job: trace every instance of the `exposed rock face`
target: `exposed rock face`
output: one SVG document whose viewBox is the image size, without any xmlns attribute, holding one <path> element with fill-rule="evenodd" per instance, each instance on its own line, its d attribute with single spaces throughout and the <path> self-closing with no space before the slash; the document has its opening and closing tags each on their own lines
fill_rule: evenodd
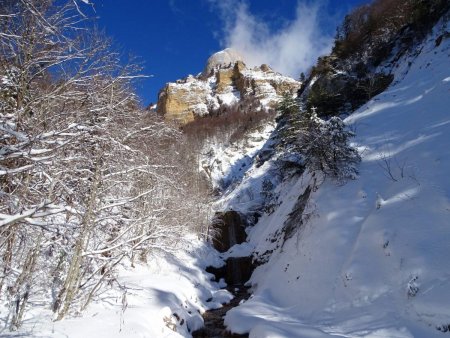
<svg viewBox="0 0 450 338">
<path fill-rule="evenodd" d="M 215 75 L 216 75 L 216 89 L 217 93 L 223 93 L 226 91 L 227 87 L 231 86 L 233 83 L 233 78 L 235 74 L 234 69 L 232 68 L 228 68 L 226 69 L 218 69 Z"/>
<path fill-rule="evenodd" d="M 163 114 L 167 120 L 174 121 L 182 125 L 186 124 L 193 121 L 195 116 L 203 116 L 209 114 L 209 109 L 208 105 L 210 93 L 210 89 L 208 85 L 202 81 L 198 81 L 195 77 L 190 76 L 181 82 L 168 83 L 165 87 L 159 94 L 157 106 L 157 111 Z"/>
<path fill-rule="evenodd" d="M 245 228 L 246 224 L 241 215 L 237 211 L 229 210 L 231 211 L 219 212 L 217 213 L 213 221 L 213 227 L 215 232 L 217 233 L 213 240 L 213 244 L 214 248 L 220 252 L 224 252 L 234 245 L 239 244 L 245 242 L 246 238 Z"/>
<path fill-rule="evenodd" d="M 245 230 L 247 223 L 244 216 L 233 210 L 216 213 L 212 226 L 216 234 L 212 242 L 215 249 L 221 252 L 225 252 L 230 249 L 233 245 L 245 242 L 247 237 Z M 228 285 L 242 285 L 250 278 L 254 268 L 251 257 L 235 257 L 226 259 L 226 265 L 221 268 L 209 268 L 207 271 L 215 274 L 217 282 L 220 278 L 224 278 Z"/>
<path fill-rule="evenodd" d="M 165 116 L 166 120 L 175 122 L 181 126 L 193 121 L 197 117 L 205 116 L 210 114 L 227 112 L 227 110 L 236 109 L 243 112 L 254 110 L 264 112 L 274 109 L 285 92 L 296 93 L 301 83 L 293 79 L 274 72 L 269 66 L 264 64 L 260 67 L 252 69 L 247 68 L 239 54 L 230 48 L 212 55 L 209 59 L 204 71 L 195 77 L 191 76 L 173 83 L 169 83 L 160 91 L 156 111 Z"/>
</svg>

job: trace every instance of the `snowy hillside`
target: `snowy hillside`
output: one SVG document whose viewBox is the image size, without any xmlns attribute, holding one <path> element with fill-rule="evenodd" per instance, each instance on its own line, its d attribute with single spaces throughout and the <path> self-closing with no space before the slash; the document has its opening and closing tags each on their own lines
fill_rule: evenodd
<svg viewBox="0 0 450 338">
<path fill-rule="evenodd" d="M 269 144 L 273 143 L 269 139 L 275 127 L 273 122 L 268 122 L 267 124 L 256 129 L 246 135 L 243 139 L 233 143 L 229 142 L 224 143 L 214 139 L 209 142 L 205 143 L 200 160 L 200 168 L 209 178 L 214 189 L 221 189 L 226 188 L 231 184 L 239 182 L 244 176 L 255 160 L 257 155 L 260 154 L 262 149 Z"/>
<path fill-rule="evenodd" d="M 436 39 L 445 30 L 441 22 L 421 47 L 417 46 L 416 55 L 406 57 L 399 61 L 393 84 L 384 92 L 373 99 L 347 118 L 346 122 L 356 130 L 356 144 L 362 156 L 359 178 L 340 186 L 326 180 L 317 191 L 313 191 L 301 218 L 293 212 L 313 179 L 309 173 L 282 183 L 277 188 L 279 207 L 271 214 L 264 214 L 249 233 L 249 243 L 260 260 L 269 260 L 256 269 L 250 281 L 253 295 L 248 301 L 227 313 L 225 322 L 229 329 L 238 333 L 250 332 L 250 337 L 440 337 L 450 324 L 450 276 L 448 259 L 450 255 L 450 180 L 450 39 L 444 38 L 439 46 Z M 255 182 L 273 178 L 273 173 L 261 167 L 250 169 L 239 187 L 224 199 L 224 208 L 237 208 L 241 205 L 257 203 L 248 192 Z M 283 238 L 279 234 L 290 221 L 298 226 L 292 234 Z"/>
<path fill-rule="evenodd" d="M 171 337 L 223 337 L 284 338 L 361 337 L 430 338 L 450 335 L 450 2 L 443 0 L 377 0 L 354 9 L 337 29 L 334 47 L 297 81 L 272 70 L 267 64 L 248 69 L 238 52 L 228 48 L 211 56 L 202 73 L 166 84 L 158 95 L 158 104 L 145 108 L 135 92 L 136 80 L 142 77 L 138 63 L 124 64 L 121 56 L 80 7 L 93 1 L 55 1 L 24 0 L 2 2 L 0 18 L 0 204 L 0 337 Z M 255 26 L 255 41 L 279 47 L 294 47 L 302 40 L 282 32 L 303 27 L 287 25 L 278 32 L 285 42 L 279 46 L 270 38 L 269 27 L 244 14 L 246 25 Z M 244 0 L 236 8 L 245 14 L 252 6 Z M 197 18 L 210 23 L 210 15 Z M 337 11 L 348 5 L 338 2 Z M 299 51 L 292 59 L 305 57 Z M 311 24 L 306 33 L 317 29 Z"/>
<path fill-rule="evenodd" d="M 106 338 L 119 337 L 189 337 L 191 332 L 203 326 L 203 320 L 200 314 L 208 309 L 221 307 L 222 303 L 228 302 L 233 296 L 227 291 L 219 288 L 225 285 L 210 281 L 210 275 L 203 270 L 208 266 L 220 266 L 222 262 L 217 253 L 202 241 L 192 235 L 188 235 L 183 241 L 173 255 L 155 253 L 149 259 L 148 264 L 139 264 L 130 269 L 128 261 L 118 272 L 116 281 L 120 288 L 113 284 L 105 288 L 84 313 L 73 316 L 61 321 L 53 321 L 54 315 L 46 305 L 46 299 L 38 294 L 32 297 L 33 308 L 26 314 L 23 325 L 18 332 L 9 332 L 7 328 L 0 328 L 0 337 L 15 337 L 19 336 L 34 337 L 102 337 Z M 0 310 L 0 318 L 8 318 L 8 308 L 3 306 Z"/>
</svg>

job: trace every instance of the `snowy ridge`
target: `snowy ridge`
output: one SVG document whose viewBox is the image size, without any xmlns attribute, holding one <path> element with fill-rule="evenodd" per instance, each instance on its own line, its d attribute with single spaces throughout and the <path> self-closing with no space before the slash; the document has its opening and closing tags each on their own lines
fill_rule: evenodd
<svg viewBox="0 0 450 338">
<path fill-rule="evenodd" d="M 450 279 L 448 258 L 450 254 L 450 222 L 450 187 L 448 176 L 450 169 L 450 111 L 450 39 L 445 39 L 436 47 L 436 38 L 449 26 L 440 23 L 424 43 L 419 54 L 399 61 L 394 84 L 347 118 L 346 122 L 355 126 L 357 136 L 356 143 L 362 155 L 359 178 L 342 186 L 326 181 L 317 191 L 313 191 L 303 214 L 303 225 L 286 241 L 274 241 L 290 218 L 298 197 L 311 185 L 312 176 L 306 173 L 296 180 L 286 181 L 277 187 L 280 204 L 273 213 L 263 215 L 249 233 L 249 244 L 259 257 L 269 257 L 267 262 L 256 269 L 251 279 L 253 295 L 248 301 L 226 313 L 225 324 L 236 333 L 250 332 L 250 337 L 440 337 L 450 323 Z M 265 177 L 271 179 L 274 172 L 264 172 L 265 167 L 251 168 L 239 187 L 225 198 L 225 208 L 254 203 L 256 199 L 242 199 L 243 192 Z"/>
<path fill-rule="evenodd" d="M 291 78 L 272 71 L 266 72 L 257 67 L 252 69 L 246 69 L 242 71 L 243 82 L 248 83 L 257 83 L 257 86 L 252 87 L 248 87 L 246 92 L 242 93 L 232 84 L 225 86 L 219 91 L 217 89 L 218 82 L 216 76 L 211 76 L 205 79 L 200 76 L 195 76 L 189 75 L 186 79 L 177 81 L 178 82 L 168 84 L 175 95 L 178 92 L 189 93 L 186 101 L 202 101 L 201 103 L 197 103 L 194 109 L 197 116 L 204 116 L 215 110 L 219 109 L 221 105 L 231 106 L 239 102 L 244 97 L 258 98 L 261 105 L 260 109 L 266 111 L 273 108 L 280 101 L 281 97 L 280 93 L 277 93 L 277 86 L 288 84 L 294 87 L 299 86 L 299 82 Z"/>
</svg>

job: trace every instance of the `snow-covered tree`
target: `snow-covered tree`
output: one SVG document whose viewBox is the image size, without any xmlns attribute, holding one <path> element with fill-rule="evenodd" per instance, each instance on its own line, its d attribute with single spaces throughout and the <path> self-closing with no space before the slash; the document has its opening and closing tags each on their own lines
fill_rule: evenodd
<svg viewBox="0 0 450 338">
<path fill-rule="evenodd" d="M 285 93 L 282 97 L 281 101 L 279 102 L 276 110 L 278 115 L 277 117 L 279 133 L 280 133 L 280 143 L 284 146 L 291 148 L 296 144 L 297 130 L 301 129 L 301 125 L 302 121 L 300 113 L 300 107 L 298 102 L 296 98 L 289 93 Z"/>
<path fill-rule="evenodd" d="M 304 157 L 306 166 L 312 171 L 319 171 L 339 182 L 343 182 L 347 179 L 355 179 L 357 172 L 356 164 L 360 161 L 360 157 L 356 149 L 349 144 L 350 139 L 354 137 L 354 133 L 347 129 L 343 121 L 338 117 L 333 117 L 325 121 L 317 117 L 317 115 L 314 111 L 309 118 L 308 126 L 299 133 L 299 137 L 297 141 Z"/>
<path fill-rule="evenodd" d="M 30 297 L 37 296 L 50 301 L 56 319 L 60 319 L 73 309 L 82 311 L 104 284 L 113 282 L 115 267 L 126 260 L 133 264 L 137 259 L 144 260 L 150 250 L 170 250 L 183 232 L 201 223 L 194 204 L 202 200 L 187 188 L 190 178 L 179 160 L 184 156 L 176 153 L 182 143 L 182 135 L 151 113 L 141 109 L 133 89 L 133 80 L 139 77 L 139 67 L 132 62 L 124 66 L 108 39 L 96 30 L 73 1 L 57 2 L 34 0 L 5 1 L 0 8 L 0 270 L 0 300 L 9 304 L 11 315 L 8 325 L 12 329 L 19 327 Z"/>
<path fill-rule="evenodd" d="M 343 121 L 338 117 L 333 117 L 328 120 L 324 120 L 318 117 L 315 107 L 309 110 L 302 110 L 296 100 L 286 95 L 279 104 L 278 109 L 280 114 L 278 127 L 280 142 L 287 154 L 299 155 L 298 165 L 307 168 L 311 171 L 318 171 L 340 182 L 350 178 L 354 178 L 357 173 L 356 164 L 360 161 L 360 157 L 356 149 L 350 145 L 350 139 L 354 137 L 354 133 L 347 129 Z"/>
</svg>

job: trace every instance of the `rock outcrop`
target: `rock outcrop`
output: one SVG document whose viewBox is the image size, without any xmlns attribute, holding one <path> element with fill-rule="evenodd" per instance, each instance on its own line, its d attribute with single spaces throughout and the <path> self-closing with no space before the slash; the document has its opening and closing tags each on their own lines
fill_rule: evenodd
<svg viewBox="0 0 450 338">
<path fill-rule="evenodd" d="M 208 58 L 207 63 L 204 70 L 202 74 L 205 77 L 211 76 L 215 69 L 222 68 L 228 68 L 234 64 L 239 61 L 243 62 L 244 60 L 242 56 L 235 50 L 231 48 L 227 48 L 222 51 L 217 52 Z"/>
<path fill-rule="evenodd" d="M 191 76 L 175 83 L 168 83 L 160 93 L 158 97 L 157 110 L 159 113 L 163 114 L 166 119 L 171 121 L 175 121 L 180 124 L 183 125 L 193 121 L 195 116 L 203 116 L 208 114 L 211 108 L 210 101 L 211 101 L 210 88 L 207 82 L 201 81 Z"/>
<path fill-rule="evenodd" d="M 234 50 L 229 48 L 210 56 L 203 72 L 196 76 L 191 75 L 174 83 L 169 83 L 159 92 L 157 107 L 157 112 L 163 115 L 166 120 L 182 125 L 192 122 L 195 118 L 215 114 L 219 114 L 234 109 L 242 112 L 255 111 L 267 112 L 274 109 L 285 92 L 296 93 L 301 83 L 291 78 L 275 72 L 267 65 L 250 69 L 245 64 L 242 57 Z"/>
</svg>

